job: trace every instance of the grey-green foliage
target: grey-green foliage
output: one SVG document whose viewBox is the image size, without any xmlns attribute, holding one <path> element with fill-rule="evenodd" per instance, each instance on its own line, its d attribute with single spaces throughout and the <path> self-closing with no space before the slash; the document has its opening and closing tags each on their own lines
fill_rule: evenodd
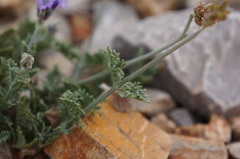
<svg viewBox="0 0 240 159">
<path fill-rule="evenodd" d="M 139 82 L 128 82 L 126 83 L 119 89 L 120 93 L 119 91 L 119 96 L 123 97 L 121 98 L 126 98 L 130 97 L 141 101 L 149 103 L 150 101 L 149 97 L 147 96 L 145 92 L 147 90 L 143 89 L 142 88 L 142 87 Z"/>
<path fill-rule="evenodd" d="M 56 140 L 62 134 L 69 134 L 75 125 L 82 126 L 81 119 L 87 114 L 83 110 L 95 100 L 91 94 L 99 95 L 98 88 L 99 84 L 109 78 L 104 78 L 86 85 L 80 85 L 77 81 L 64 77 L 56 68 L 47 74 L 46 79 L 41 86 L 37 85 L 38 81 L 34 81 L 32 77 L 38 72 L 38 68 L 37 58 L 39 53 L 45 49 L 54 49 L 60 51 L 73 62 L 79 59 L 83 59 L 83 72 L 90 72 L 89 76 L 95 72 L 110 70 L 112 79 L 113 86 L 117 86 L 122 81 L 124 77 L 123 67 L 125 66 L 125 62 L 119 58 L 119 53 L 109 48 L 100 51 L 94 55 L 84 54 L 80 57 L 76 51 L 71 45 L 58 42 L 53 38 L 53 34 L 52 30 L 40 28 L 38 35 L 39 39 L 38 38 L 31 49 L 26 45 L 30 39 L 36 24 L 27 20 L 19 26 L 19 30 L 9 30 L 0 35 L 0 144 L 6 142 L 15 148 L 21 149 L 32 148 L 40 149 Z M 119 89 L 121 97 L 132 97 L 144 101 L 148 101 L 146 96 L 138 83 L 128 83 Z M 34 65 L 32 70 L 22 72 L 19 66 L 20 57 L 25 52 L 34 55 L 36 63 Z M 89 111 L 92 113 L 99 113 L 100 106 L 96 106 Z M 50 120 L 47 114 L 50 110 L 57 120 Z M 30 82 L 32 78 L 33 83 Z"/>
<path fill-rule="evenodd" d="M 108 47 L 107 49 L 109 56 L 109 66 L 111 73 L 113 85 L 115 85 L 119 83 L 123 78 L 124 77 L 124 73 L 123 70 L 122 70 L 126 63 L 125 62 L 125 61 L 120 59 L 119 57 L 119 53 L 118 53 L 114 50 L 113 50 Z"/>
<path fill-rule="evenodd" d="M 116 85 L 123 80 L 124 76 L 124 74 L 123 69 L 126 63 L 123 59 L 122 61 L 119 56 L 120 54 L 108 47 L 107 49 L 109 54 L 109 58 L 110 68 L 113 84 L 114 87 Z M 149 98 L 148 97 L 145 93 L 145 89 L 142 89 L 142 87 L 140 83 L 138 82 L 126 82 L 122 87 L 118 89 L 120 91 L 119 94 L 121 97 L 126 98 L 130 97 L 138 100 L 146 102 L 150 102 Z"/>
<path fill-rule="evenodd" d="M 73 92 L 69 91 L 69 90 L 64 93 L 61 97 L 60 99 L 63 101 L 67 109 L 69 115 L 72 120 L 77 122 L 80 126 L 81 124 L 80 119 L 86 115 L 86 112 L 84 112 L 84 108 L 95 99 L 83 89 L 78 89 L 77 91 Z"/>
</svg>

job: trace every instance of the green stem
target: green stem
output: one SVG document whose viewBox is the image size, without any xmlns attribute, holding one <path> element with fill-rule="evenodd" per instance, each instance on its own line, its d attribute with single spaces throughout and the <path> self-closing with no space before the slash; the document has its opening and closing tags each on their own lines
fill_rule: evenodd
<svg viewBox="0 0 240 159">
<path fill-rule="evenodd" d="M 186 38 L 174 46 L 170 49 L 165 52 L 151 61 L 146 64 L 142 67 L 127 77 L 125 78 L 120 82 L 116 85 L 114 86 L 108 91 L 102 95 L 100 96 L 87 106 L 84 110 L 86 113 L 99 103 L 101 102 L 111 94 L 115 91 L 119 89 L 121 87 L 126 83 L 132 80 L 143 73 L 144 72 L 156 64 L 160 61 L 165 57 L 173 52 L 193 39 L 202 32 L 205 28 L 200 28 L 197 32 Z"/>
<path fill-rule="evenodd" d="M 185 27 L 183 31 L 179 37 L 170 43 L 156 50 L 152 51 L 134 59 L 127 61 L 125 67 L 123 68 L 127 68 L 132 66 L 138 63 L 139 62 L 143 61 L 148 59 L 165 50 L 174 45 L 185 38 L 187 35 L 187 31 L 188 31 L 192 21 L 193 17 L 193 15 L 190 15 Z M 78 82 L 78 84 L 83 84 L 94 81 L 95 80 L 103 77 L 109 74 L 111 72 L 109 71 L 104 71 L 99 73 L 98 73 L 94 75 L 84 79 Z"/>
</svg>

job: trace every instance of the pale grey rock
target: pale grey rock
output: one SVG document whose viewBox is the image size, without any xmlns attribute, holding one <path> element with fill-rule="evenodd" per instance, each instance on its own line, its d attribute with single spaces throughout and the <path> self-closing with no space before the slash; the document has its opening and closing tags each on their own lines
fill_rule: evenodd
<svg viewBox="0 0 240 159">
<path fill-rule="evenodd" d="M 139 18 L 136 12 L 130 5 L 116 1 L 109 1 L 104 12 L 101 20 L 98 26 L 94 35 L 91 47 L 90 52 L 95 52 L 99 50 L 100 49 L 106 49 L 107 46 L 111 46 L 112 41 L 115 36 L 122 31 L 138 22 Z M 98 17 L 99 11 L 100 8 L 101 10 L 102 5 L 100 1 L 95 4 L 94 8 L 94 18 Z M 88 40 L 87 39 L 83 46 L 85 49 L 88 44 Z"/>
<path fill-rule="evenodd" d="M 240 142 L 233 142 L 235 143 L 228 144 L 227 147 L 230 155 L 232 159 L 240 159 L 240 150 L 239 152 L 240 148 Z"/>
<path fill-rule="evenodd" d="M 168 113 L 169 118 L 173 120 L 177 125 L 182 126 L 187 126 L 192 125 L 194 124 L 194 120 L 192 116 L 188 110 L 184 108 L 177 108 Z"/>
<path fill-rule="evenodd" d="M 219 113 L 227 116 L 240 115 L 240 71 L 239 67 L 240 59 L 240 37 L 239 29 L 240 23 L 240 13 L 235 11 L 234 11 L 229 15 L 227 20 L 207 29 L 195 39 L 176 51 L 172 54 L 164 59 L 165 67 L 166 69 L 160 72 L 152 84 L 155 87 L 167 90 L 176 101 L 198 113 L 208 117 L 210 113 Z M 138 47 L 142 46 L 149 50 L 155 50 L 160 47 L 176 38 L 182 31 L 190 13 L 192 13 L 191 9 L 186 11 L 170 12 L 166 15 L 149 18 L 128 29 L 124 30 L 114 41 L 114 49 L 122 53 L 122 57 L 130 58 L 136 55 L 137 49 Z M 194 23 L 190 29 L 190 33 L 195 31 L 199 28 Z"/>
<path fill-rule="evenodd" d="M 150 102 L 151 103 L 147 103 L 136 100 L 131 98 L 130 101 L 132 108 L 140 112 L 149 117 L 151 117 L 160 113 L 166 112 L 170 110 L 175 107 L 175 104 L 173 100 L 169 94 L 163 91 L 155 89 L 147 88 L 146 94 L 149 96 Z"/>
</svg>

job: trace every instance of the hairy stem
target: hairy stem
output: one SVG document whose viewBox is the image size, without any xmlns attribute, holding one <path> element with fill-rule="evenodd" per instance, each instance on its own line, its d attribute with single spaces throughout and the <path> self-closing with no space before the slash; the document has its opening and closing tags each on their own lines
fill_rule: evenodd
<svg viewBox="0 0 240 159">
<path fill-rule="evenodd" d="M 111 94 L 115 91 L 119 89 L 121 87 L 126 83 L 132 80 L 143 73 L 144 72 L 156 64 L 160 61 L 165 57 L 173 52 L 184 45 L 188 42 L 195 38 L 198 35 L 206 28 L 200 28 L 198 31 L 188 37 L 187 37 L 183 40 L 165 52 L 151 61 L 146 64 L 130 75 L 125 78 L 120 82 L 116 85 L 114 86 L 108 91 L 102 95 L 100 96 L 86 107 L 84 110 L 86 112 L 90 110 L 99 103 L 103 101 L 105 99 Z"/>
<path fill-rule="evenodd" d="M 193 15 L 190 15 L 185 27 L 184 28 L 184 29 L 180 36 L 170 43 L 158 49 L 145 54 L 136 58 L 127 61 L 126 64 L 124 68 L 127 68 L 132 66 L 138 63 L 153 57 L 154 56 L 159 53 L 165 50 L 174 45 L 185 38 L 187 35 L 187 31 L 188 31 L 192 21 L 193 17 Z M 94 75 L 84 79 L 78 82 L 78 84 L 83 84 L 94 81 L 107 75 L 111 72 L 109 71 L 104 71 L 99 73 L 98 73 Z"/>
<path fill-rule="evenodd" d="M 37 35 L 39 31 L 39 25 L 36 25 L 36 26 L 30 40 L 28 44 L 28 46 L 31 50 L 33 44 L 35 43 Z"/>
</svg>

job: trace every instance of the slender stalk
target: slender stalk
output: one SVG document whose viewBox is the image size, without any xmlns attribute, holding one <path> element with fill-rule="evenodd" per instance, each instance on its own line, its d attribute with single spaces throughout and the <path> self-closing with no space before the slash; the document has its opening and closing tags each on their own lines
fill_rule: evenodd
<svg viewBox="0 0 240 159">
<path fill-rule="evenodd" d="M 28 44 L 28 47 L 31 48 L 32 48 L 32 46 L 36 40 L 37 35 L 39 31 L 39 26 L 38 24 L 35 28 L 30 40 Z"/>
<path fill-rule="evenodd" d="M 143 73 L 144 72 L 156 64 L 160 61 L 165 57 L 173 52 L 184 45 L 188 42 L 195 38 L 198 35 L 206 28 L 200 28 L 199 30 L 190 36 L 186 38 L 174 46 L 170 49 L 165 52 L 151 61 L 146 64 L 142 67 L 127 77 L 125 78 L 120 82 L 116 85 L 114 86 L 108 91 L 102 95 L 100 96 L 86 107 L 84 110 L 86 112 L 90 110 L 99 103 L 101 102 L 111 94 L 122 86 L 126 83 L 132 80 Z"/>
<path fill-rule="evenodd" d="M 170 43 L 158 49 L 145 54 L 139 57 L 133 59 L 126 62 L 126 64 L 124 68 L 127 68 L 132 66 L 135 65 L 135 64 L 148 59 L 165 50 L 174 45 L 185 38 L 187 35 L 187 31 L 188 31 L 192 21 L 193 17 L 193 15 L 190 15 L 185 27 L 184 28 L 184 29 L 180 36 Z M 98 73 L 94 75 L 84 79 L 78 82 L 78 84 L 84 84 L 95 80 L 103 77 L 110 73 L 110 71 L 104 71 L 99 73 Z"/>
</svg>

